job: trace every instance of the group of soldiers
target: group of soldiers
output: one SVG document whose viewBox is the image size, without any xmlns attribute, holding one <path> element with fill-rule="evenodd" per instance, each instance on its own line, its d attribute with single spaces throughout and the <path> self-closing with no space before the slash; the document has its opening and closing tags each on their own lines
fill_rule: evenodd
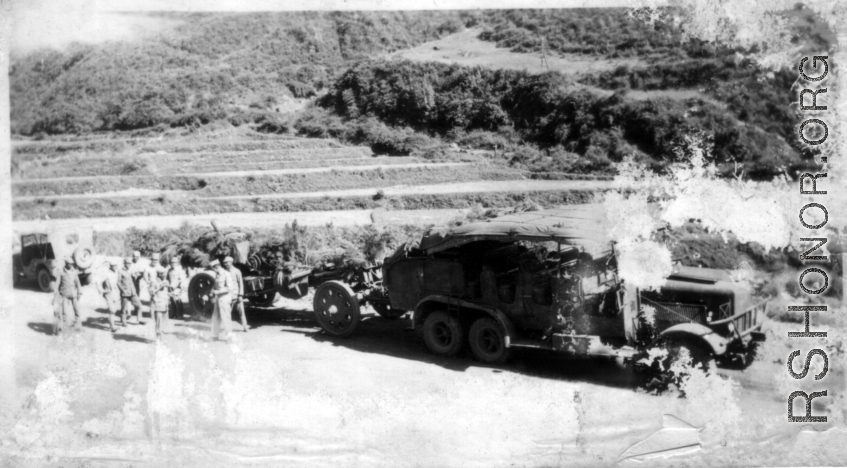
<svg viewBox="0 0 847 468">
<path fill-rule="evenodd" d="M 108 311 L 108 321 L 111 332 L 116 332 L 115 316 L 120 312 L 121 326 L 126 327 L 134 311 L 137 325 L 144 325 L 140 294 L 143 282 L 150 298 L 149 307 L 151 317 L 155 322 L 156 339 L 160 340 L 170 319 L 184 318 L 182 295 L 189 277 L 176 257 L 171 258 L 169 268 L 162 267 L 160 254 L 154 252 L 149 262 L 143 262 L 140 251 L 134 251 L 131 258 L 124 259 L 122 269 L 118 260 L 110 261 L 109 270 L 105 272 L 97 283 L 98 292 L 105 300 Z M 215 274 L 215 282 L 212 290 L 214 309 L 212 320 L 212 338 L 228 340 L 232 335 L 231 313 L 237 311 L 240 316 L 243 332 L 248 331 L 243 302 L 244 287 L 241 272 L 234 266 L 232 257 L 225 257 L 223 264 L 215 259 L 210 264 Z M 54 301 L 56 316 L 55 332 L 59 335 L 72 309 L 75 320 L 74 327 L 79 330 L 82 320 L 79 304 L 81 289 L 79 278 L 71 262 L 66 260 L 64 269 L 58 279 Z"/>
</svg>

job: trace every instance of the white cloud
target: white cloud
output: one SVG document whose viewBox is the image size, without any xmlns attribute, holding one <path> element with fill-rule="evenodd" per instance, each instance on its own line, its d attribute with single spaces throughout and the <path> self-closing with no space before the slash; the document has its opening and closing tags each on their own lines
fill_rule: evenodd
<svg viewBox="0 0 847 468">
<path fill-rule="evenodd" d="M 62 48 L 74 42 L 93 44 L 110 41 L 127 41 L 157 33 L 177 23 L 147 16 L 106 11 L 105 6 L 111 5 L 103 2 L 80 0 L 36 0 L 34 1 L 15 1 L 12 5 L 12 51 L 26 52 L 41 48 Z"/>
</svg>

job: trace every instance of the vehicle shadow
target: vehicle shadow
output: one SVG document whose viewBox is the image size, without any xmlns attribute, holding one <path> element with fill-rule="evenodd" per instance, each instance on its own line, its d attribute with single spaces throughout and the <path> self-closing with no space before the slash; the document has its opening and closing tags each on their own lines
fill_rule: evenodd
<svg viewBox="0 0 847 468">
<path fill-rule="evenodd" d="M 613 387 L 634 388 L 638 386 L 638 380 L 631 370 L 612 359 L 599 357 L 575 357 L 542 350 L 514 349 L 512 360 L 502 365 L 492 366 L 480 363 L 473 358 L 467 346 L 460 355 L 452 358 L 439 357 L 430 353 L 419 333 L 411 330 L 408 317 L 394 320 L 386 319 L 374 313 L 364 313 L 356 330 L 350 337 L 337 337 L 324 332 L 315 321 L 311 311 L 292 311 L 281 308 L 270 310 L 253 318 L 257 325 L 281 325 L 285 327 L 281 331 L 287 333 L 299 333 L 318 341 L 361 352 L 381 354 L 433 364 L 452 371 L 463 372 L 472 367 L 489 369 L 493 372 L 513 372 L 541 378 L 583 382 Z"/>
<path fill-rule="evenodd" d="M 278 307 L 276 308 L 251 308 L 247 310 L 247 316 L 248 328 L 252 330 L 265 326 L 277 326 L 281 325 L 299 328 L 310 328 L 315 330 L 319 329 L 312 312 L 298 309 L 292 309 L 284 307 Z M 232 318 L 233 322 L 233 327 L 236 328 L 240 326 L 240 318 L 237 314 L 233 314 Z"/>
<path fill-rule="evenodd" d="M 38 292 L 42 292 L 36 280 L 22 280 L 13 286 L 15 290 L 16 289 Z M 49 293 L 44 293 L 47 294 Z"/>
</svg>

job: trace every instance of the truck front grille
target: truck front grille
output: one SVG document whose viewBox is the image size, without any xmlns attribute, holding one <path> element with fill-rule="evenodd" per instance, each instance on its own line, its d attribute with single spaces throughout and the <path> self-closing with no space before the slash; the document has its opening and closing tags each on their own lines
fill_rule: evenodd
<svg viewBox="0 0 847 468">
<path fill-rule="evenodd" d="M 655 308 L 655 320 L 658 322 L 672 323 L 670 324 L 694 322 L 699 323 L 704 323 L 705 307 L 701 305 L 677 303 L 670 303 L 653 301 L 642 296 L 642 304 Z"/>
</svg>

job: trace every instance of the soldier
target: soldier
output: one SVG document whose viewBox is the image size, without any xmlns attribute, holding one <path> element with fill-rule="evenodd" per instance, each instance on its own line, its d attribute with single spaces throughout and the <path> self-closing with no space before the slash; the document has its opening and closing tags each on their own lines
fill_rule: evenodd
<svg viewBox="0 0 847 468">
<path fill-rule="evenodd" d="M 231 291 L 235 290 L 231 275 L 223 269 L 218 260 L 214 260 L 208 265 L 214 269 L 215 277 L 215 281 L 212 290 L 212 298 L 214 305 L 211 330 L 213 339 L 219 339 L 221 334 L 219 329 L 223 328 L 224 339 L 229 340 L 231 333 L 231 310 L 232 304 Z"/>
<path fill-rule="evenodd" d="M 134 251 L 132 255 L 132 264 L 130 270 L 132 280 L 135 290 L 135 294 L 133 297 L 132 304 L 137 317 L 137 324 L 143 324 L 142 305 L 139 296 L 141 292 L 141 282 L 145 276 L 146 270 L 141 261 L 141 253 L 138 251 Z"/>
<path fill-rule="evenodd" d="M 165 277 L 166 271 L 163 269 L 158 269 L 155 278 L 151 280 L 148 286 L 151 297 L 151 313 L 155 321 L 156 340 L 160 340 L 163 332 L 163 323 L 166 319 L 166 315 L 168 310 L 169 295 L 169 285 Z"/>
<path fill-rule="evenodd" d="M 54 329 L 55 334 L 60 334 L 64 326 L 69 313 L 68 308 L 70 304 L 74 313 L 74 328 L 78 331 L 81 327 L 82 318 L 79 307 L 79 300 L 81 293 L 81 286 L 78 275 L 73 265 L 73 260 L 69 258 L 64 258 L 64 268 L 59 278 L 56 293 L 62 305 L 56 309 L 60 313 L 56 318 L 56 323 Z"/>
<path fill-rule="evenodd" d="M 114 324 L 114 316 L 120 308 L 121 295 L 118 285 L 118 268 L 119 264 L 117 260 L 112 260 L 110 263 L 110 270 L 105 274 L 103 278 L 98 284 L 98 289 L 100 293 L 105 299 L 108 311 L 108 319 L 111 332 L 113 333 L 117 330 Z"/>
<path fill-rule="evenodd" d="M 233 257 L 227 256 L 224 260 L 224 265 L 226 270 L 232 277 L 234 285 L 232 311 L 239 311 L 241 323 L 244 333 L 248 331 L 243 300 L 244 289 L 242 273 L 239 269 L 234 267 Z"/>
<path fill-rule="evenodd" d="M 167 273 L 167 279 L 169 286 L 169 319 L 178 318 L 182 319 L 184 315 L 182 299 L 182 293 L 186 276 L 185 272 L 180 265 L 178 257 L 174 256 L 170 262 L 171 266 Z"/>
<path fill-rule="evenodd" d="M 138 292 L 135 285 L 131 269 L 133 265 L 133 260 L 127 257 L 124 261 L 124 268 L 118 272 L 118 288 L 121 298 L 121 318 L 122 326 L 126 326 L 128 317 L 136 303 L 141 303 L 138 299 Z"/>
<path fill-rule="evenodd" d="M 147 284 L 149 284 L 157 278 L 158 272 L 162 267 L 160 260 L 161 260 L 161 256 L 158 252 L 154 252 L 151 257 L 148 268 L 144 272 L 144 279 Z M 152 294 L 151 299 L 152 301 Z"/>
</svg>

